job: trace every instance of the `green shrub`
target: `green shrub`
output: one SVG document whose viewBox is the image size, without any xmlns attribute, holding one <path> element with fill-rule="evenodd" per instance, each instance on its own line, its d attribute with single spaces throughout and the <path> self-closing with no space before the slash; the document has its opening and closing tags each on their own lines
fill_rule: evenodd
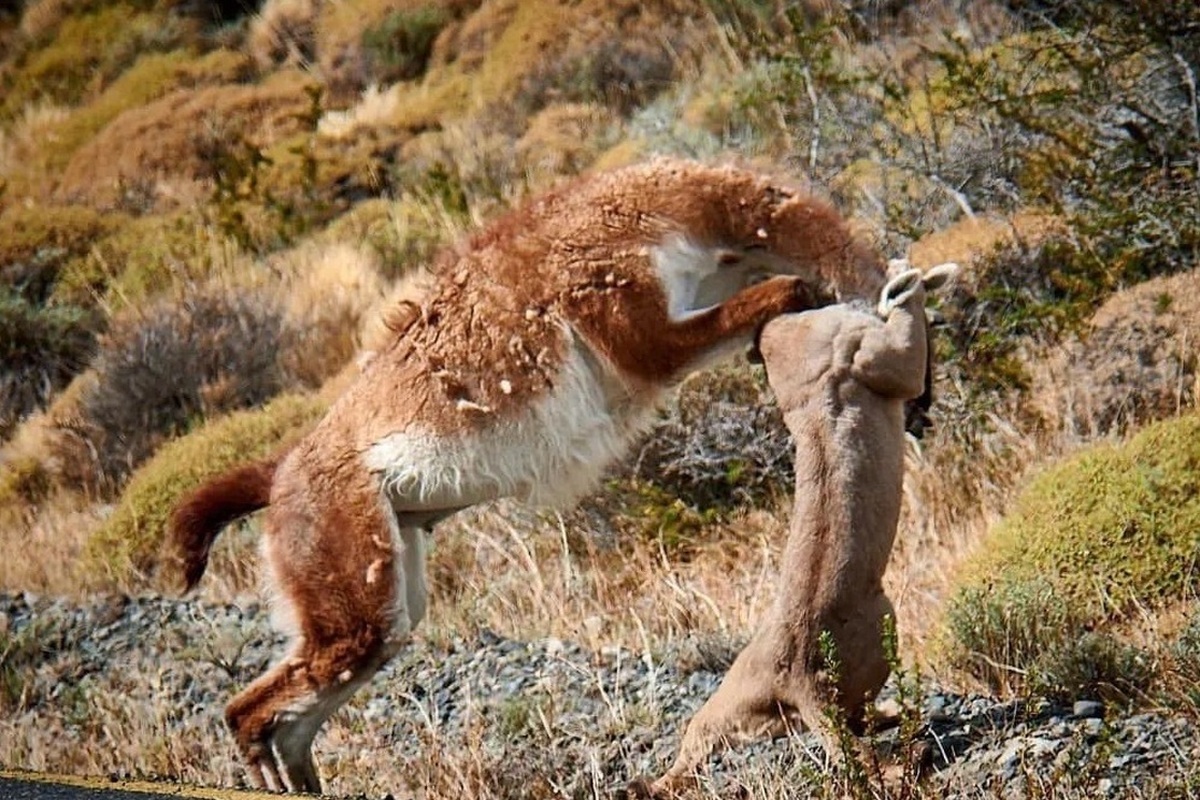
<svg viewBox="0 0 1200 800">
<path fill-rule="evenodd" d="M 92 100 L 74 111 L 56 131 L 52 141 L 43 146 L 40 152 L 47 170 L 55 174 L 66 166 L 75 152 L 124 111 L 147 104 L 174 89 L 226 82 L 234 82 L 248 74 L 249 66 L 244 56 L 221 49 L 197 58 L 189 48 L 162 53 L 143 54 Z"/>
<path fill-rule="evenodd" d="M 1151 425 L 1125 444 L 1099 444 L 1041 474 L 1022 492 L 1009 516 L 989 536 L 980 555 L 967 570 L 975 582 L 1026 580 L 1041 576 L 1052 582 L 1057 592 L 1088 609 L 1093 619 L 1119 618 L 1136 605 L 1157 605 L 1186 596 L 1193 576 L 1192 565 L 1200 549 L 1200 415 L 1192 414 Z"/>
<path fill-rule="evenodd" d="M 1200 415 L 1193 414 L 1149 426 L 1126 444 L 1098 444 L 1037 476 L 1018 498 L 1010 514 L 985 539 L 978 554 L 964 566 L 959 585 L 947 606 L 946 624 L 955 663 L 995 686 L 1011 686 L 1022 672 L 1042 670 L 1044 686 L 1069 684 L 1080 663 L 1103 656 L 1094 682 L 1108 682 L 1121 689 L 1112 674 L 1138 675 L 1128 652 L 1108 641 L 1080 642 L 1081 633 L 1124 621 L 1135 609 L 1156 608 L 1188 596 L 1193 581 L 1193 565 L 1200 554 Z M 1127 688 L 1141 685 L 1131 678 Z"/>
<path fill-rule="evenodd" d="M 0 214 L 0 284 L 15 290 L 32 303 L 41 304 L 48 298 L 67 263 L 74 257 L 86 252 L 96 240 L 111 231 L 120 221 L 120 215 L 105 215 L 84 206 L 51 206 L 18 204 L 5 209 Z"/>
<path fill-rule="evenodd" d="M 1200 24 L 1200 6 L 1148 0 L 1131 3 L 1102 2 L 1085 5 L 1053 1 L 1042 3 L 1048 13 L 1028 15 L 1030 30 L 978 51 L 960 42 L 936 53 L 944 71 L 935 84 L 945 113 L 959 127 L 986 125 L 1002 151 L 993 158 L 991 181 L 1021 205 L 1047 207 L 1067 220 L 1070 235 L 1056 242 L 1021 275 L 998 274 L 988 283 L 1002 293 L 1003 315 L 1034 332 L 1077 330 L 1100 301 L 1116 290 L 1154 276 L 1194 267 L 1200 247 L 1200 193 L 1195 190 L 1200 171 L 1200 141 L 1188 120 L 1196 115 L 1194 76 L 1200 68 L 1200 51 L 1181 33 Z"/>
<path fill-rule="evenodd" d="M 133 476 L 114 511 L 88 541 L 84 557 L 86 564 L 107 574 L 118 585 L 134 585 L 155 564 L 171 510 L 179 498 L 208 479 L 238 465 L 268 456 L 278 448 L 300 436 L 324 411 L 324 402 L 307 396 L 284 395 L 260 409 L 239 411 L 210 423 L 164 446 Z"/>
<path fill-rule="evenodd" d="M 140 7 L 150 3 L 118 2 L 114 3 L 97 3 L 66 16 L 45 41 L 32 43 L 21 53 L 10 71 L 6 71 L 0 108 L 0 118 L 16 114 L 28 103 L 39 100 L 62 104 L 75 104 L 116 77 L 139 56 L 147 52 L 172 49 L 185 33 L 180 26 L 171 24 L 159 14 L 144 12 Z"/>
<path fill-rule="evenodd" d="M 1050 581 L 1034 579 L 1027 581 L 1005 582 L 997 587 L 972 585 L 960 589 L 948 603 L 945 623 L 951 646 L 950 659 L 952 664 L 986 683 L 994 690 L 1011 690 L 1022 685 L 1031 664 L 1043 654 L 1063 647 L 1079 634 L 1084 614 L 1068 600 L 1060 596 Z"/>
<path fill-rule="evenodd" d="M 1141 649 L 1121 642 L 1108 634 L 1079 630 L 1072 637 L 1041 653 L 1030 666 L 1028 688 L 1034 695 L 1066 703 L 1079 699 L 1092 699 L 1112 702 L 1131 701 L 1144 696 L 1157 672 L 1153 657 Z"/>
<path fill-rule="evenodd" d="M 522 78 L 515 102 L 529 114 L 553 103 L 601 103 L 625 116 L 648 103 L 671 86 L 675 78 L 677 58 L 670 48 L 664 48 L 661 39 L 640 38 L 615 29 L 602 39 L 568 48 L 557 56 L 540 62 Z"/>
<path fill-rule="evenodd" d="M 71 378 L 85 367 L 96 350 L 96 338 L 102 323 L 96 315 L 78 307 L 58 305 L 39 307 L 7 288 L 0 288 L 0 438 L 5 437 L 20 418 L 44 405 L 53 393 L 67 384 Z"/>
<path fill-rule="evenodd" d="M 56 300 L 85 305 L 94 304 L 99 297 L 110 310 L 143 303 L 170 288 L 206 277 L 211 270 L 214 250 L 213 233 L 206 230 L 194 216 L 180 213 L 163 216 L 144 216 L 130 219 L 96 240 L 88 250 L 68 260 L 63 267 L 53 295 Z"/>
<path fill-rule="evenodd" d="M 362 49 L 370 65 L 368 71 L 376 82 L 384 84 L 417 78 L 425 72 L 436 38 L 451 18 L 448 10 L 432 5 L 409 10 L 395 10 L 375 27 L 365 30 L 362 35 Z"/>
</svg>

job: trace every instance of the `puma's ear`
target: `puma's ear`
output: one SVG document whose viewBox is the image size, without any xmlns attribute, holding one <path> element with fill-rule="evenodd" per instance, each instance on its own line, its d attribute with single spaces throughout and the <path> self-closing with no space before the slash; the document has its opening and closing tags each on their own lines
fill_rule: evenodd
<svg viewBox="0 0 1200 800">
<path fill-rule="evenodd" d="M 953 262 L 948 262 L 935 266 L 927 271 L 923 277 L 923 283 L 926 289 L 930 291 L 936 290 L 942 287 L 951 281 L 957 274 L 959 270 L 959 266 Z"/>
<path fill-rule="evenodd" d="M 880 316 L 887 317 L 892 308 L 902 304 L 916 291 L 922 287 L 922 275 L 920 270 L 909 269 L 890 279 L 882 291 L 877 310 Z"/>
</svg>

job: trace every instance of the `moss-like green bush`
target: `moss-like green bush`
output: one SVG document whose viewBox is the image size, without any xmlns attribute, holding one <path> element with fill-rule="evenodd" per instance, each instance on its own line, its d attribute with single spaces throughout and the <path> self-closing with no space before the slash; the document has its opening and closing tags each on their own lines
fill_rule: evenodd
<svg viewBox="0 0 1200 800">
<path fill-rule="evenodd" d="M 133 585 L 154 565 L 161 546 L 170 512 L 179 498 L 208 479 L 238 465 L 265 457 L 300 436 L 324 411 L 324 402 L 308 396 L 284 395 L 259 409 L 236 412 L 217 420 L 163 446 L 132 478 L 113 513 L 89 539 L 84 557 L 86 565 L 108 575 L 117 585 Z"/>
<path fill-rule="evenodd" d="M 1097 621 L 1119 617 L 1136 605 L 1156 605 L 1186 596 L 1194 577 L 1194 562 L 1200 553 L 1200 415 L 1190 414 L 1180 418 L 1151 425 L 1126 444 L 1100 444 L 1043 473 L 1021 494 L 1012 513 L 988 538 L 979 557 L 968 567 L 968 585 L 995 584 L 1041 577 L 1050 581 L 1061 595 L 1083 604 Z"/>
<path fill-rule="evenodd" d="M 55 300 L 86 305 L 101 297 L 109 308 L 116 309 L 145 302 L 165 290 L 204 278 L 212 269 L 214 234 L 206 229 L 200 220 L 190 214 L 178 213 L 164 216 L 153 215 L 129 219 L 92 243 L 87 250 L 68 260 L 63 268 L 54 292 Z"/>
<path fill-rule="evenodd" d="M 180 49 L 165 53 L 148 53 L 140 57 L 94 99 L 76 110 L 56 132 L 52 141 L 41 149 L 45 170 L 59 172 L 78 149 L 124 111 L 144 105 L 175 89 L 238 81 L 248 75 L 251 67 L 247 57 L 225 50 L 218 50 L 197 58 L 189 49 Z"/>
<path fill-rule="evenodd" d="M 1200 553 L 1200 415 L 1191 415 L 1151 425 L 1126 444 L 1100 444 L 1040 474 L 1021 495 L 1011 513 L 985 540 L 978 555 L 965 565 L 959 584 L 947 607 L 946 628 L 956 664 L 995 685 L 1013 685 L 1014 675 L 1071 673 L 1068 662 L 1085 662 L 1092 656 L 1067 657 L 1064 650 L 1078 646 L 1081 633 L 1123 621 L 1135 609 L 1160 607 L 1190 595 L 1195 563 Z M 1118 673 L 1132 675 L 1131 661 L 1118 646 L 1092 642 L 1093 657 L 1102 649 Z M 1044 684 L 1069 685 L 1071 678 L 1043 678 Z"/>
<path fill-rule="evenodd" d="M 170 24 L 161 14 L 141 10 L 138 6 L 146 3 L 117 2 L 96 4 L 94 8 L 65 16 L 50 37 L 43 42 L 30 43 L 8 75 L 0 103 L 0 117 L 15 114 L 29 102 L 40 100 L 63 104 L 76 103 L 114 78 L 143 53 L 171 49 L 181 38 L 184 32 L 180 26 Z"/>
</svg>

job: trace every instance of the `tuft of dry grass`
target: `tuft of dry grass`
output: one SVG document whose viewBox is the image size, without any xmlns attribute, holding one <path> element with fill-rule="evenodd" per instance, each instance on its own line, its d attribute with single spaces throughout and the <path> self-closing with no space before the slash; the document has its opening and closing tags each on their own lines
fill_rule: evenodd
<svg viewBox="0 0 1200 800">
<path fill-rule="evenodd" d="M 377 316 L 385 291 L 377 255 L 365 247 L 343 242 L 327 245 L 300 246 L 284 259 L 290 273 L 284 280 L 286 314 L 295 333 L 293 341 L 284 355 L 285 367 L 302 385 L 316 387 L 343 368 L 351 359 L 361 343 L 361 330 L 370 317 Z"/>
<path fill-rule="evenodd" d="M 251 21 L 246 39 L 246 46 L 260 69 L 265 71 L 281 64 L 304 65 L 312 62 L 315 54 L 315 25 L 318 12 L 318 3 L 313 0 L 267 0 Z"/>
<path fill-rule="evenodd" d="M 103 521 L 105 511 L 85 496 L 75 492 L 60 489 L 30 505 L 0 504 L 0 588 L 67 597 L 78 597 L 97 587 L 99 581 L 81 567 L 81 558 L 90 535 Z"/>
<path fill-rule="evenodd" d="M 350 139 L 365 130 L 376 129 L 388 123 L 397 116 L 402 100 L 402 87 L 398 85 L 383 89 L 376 85 L 370 85 L 364 90 L 356 103 L 347 109 L 327 111 L 322 117 L 318 126 L 318 134 L 333 139 Z"/>
<path fill-rule="evenodd" d="M 596 159 L 603 147 L 610 121 L 602 106 L 583 103 L 552 104 L 533 116 L 529 121 L 528 127 L 515 144 L 515 155 L 521 170 L 528 175 L 532 184 L 543 184 L 553 177 L 576 174 L 582 171 Z"/>
<path fill-rule="evenodd" d="M 68 107 L 43 101 L 26 105 L 15 119 L 0 130 L 0 178 L 12 185 L 28 168 L 45 142 L 54 140 L 55 132 L 69 117 L 71 112 Z M 18 189 L 24 188 L 18 184 L 12 187 Z M 26 176 L 27 181 L 32 178 Z"/>
<path fill-rule="evenodd" d="M 26 5 L 21 17 L 19 28 L 21 34 L 29 40 L 41 40 L 48 36 L 66 17 L 71 11 L 73 7 L 79 5 L 79 0 L 34 0 Z"/>
</svg>

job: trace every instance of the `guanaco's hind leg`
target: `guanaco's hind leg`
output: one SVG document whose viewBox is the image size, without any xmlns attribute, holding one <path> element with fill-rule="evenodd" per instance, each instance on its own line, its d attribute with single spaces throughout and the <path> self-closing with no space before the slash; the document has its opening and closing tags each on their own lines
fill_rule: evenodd
<svg viewBox="0 0 1200 800">
<path fill-rule="evenodd" d="M 234 698 L 225 715 L 249 768 L 250 780 L 263 789 L 320 793 L 320 782 L 312 759 L 311 742 L 322 724 L 397 651 L 424 612 L 424 546 L 419 529 L 399 529 L 394 513 L 384 505 L 370 476 L 365 472 L 330 505 L 317 507 L 308 492 L 282 493 L 273 500 L 267 521 L 265 554 L 275 580 L 280 610 L 294 623 L 296 637 L 289 655 Z"/>
</svg>

